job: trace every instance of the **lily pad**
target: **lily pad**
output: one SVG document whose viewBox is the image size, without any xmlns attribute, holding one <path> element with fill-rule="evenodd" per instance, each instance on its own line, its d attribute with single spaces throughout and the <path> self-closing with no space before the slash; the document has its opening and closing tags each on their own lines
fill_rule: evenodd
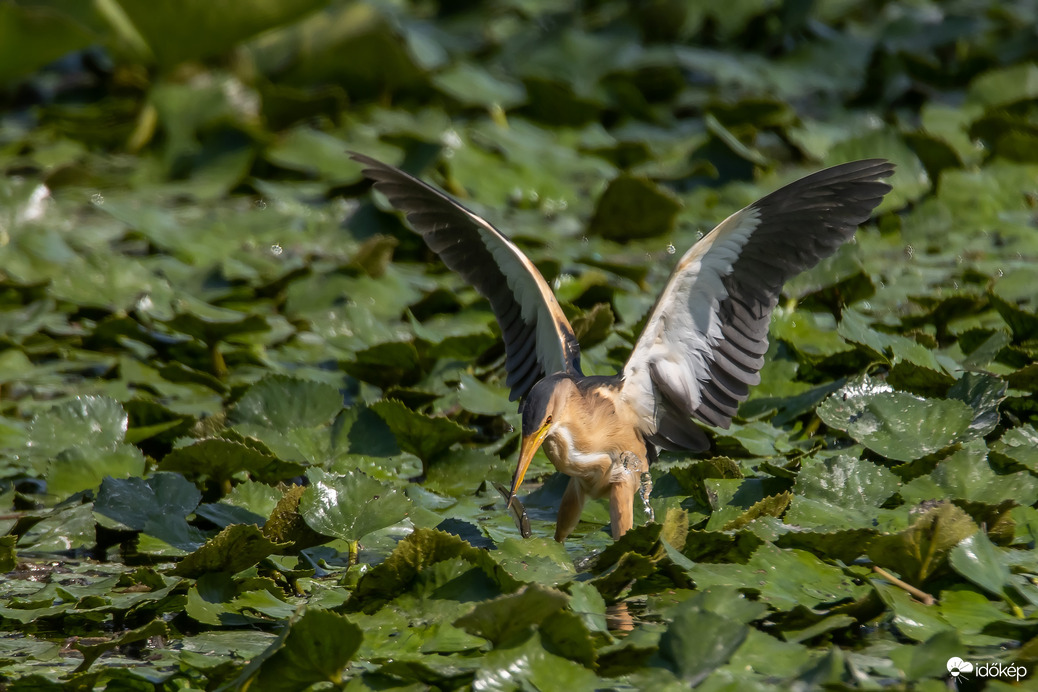
<svg viewBox="0 0 1038 692">
<path fill-rule="evenodd" d="M 900 461 L 910 461 L 943 449 L 966 434 L 974 418 L 974 410 L 961 401 L 950 399 L 925 399 L 890 389 L 865 378 L 848 385 L 828 398 L 818 409 L 818 415 L 828 426 L 845 431 L 854 439 L 887 458 Z"/>
<path fill-rule="evenodd" d="M 372 532 L 392 525 L 406 518 L 411 508 L 411 503 L 403 493 L 369 477 L 359 471 L 351 471 L 341 476 L 336 476 L 313 467 L 307 473 L 310 482 L 299 501 L 299 513 L 310 527 L 319 533 L 340 538 L 347 541 L 357 541 Z"/>
<path fill-rule="evenodd" d="M 386 423 L 390 427 L 402 449 L 415 455 L 426 465 L 457 442 L 468 440 L 474 435 L 473 431 L 446 418 L 429 416 L 410 410 L 401 402 L 394 400 L 382 400 L 370 406 Z"/>
<path fill-rule="evenodd" d="M 208 541 L 201 547 L 184 558 L 177 566 L 173 573 L 181 576 L 196 577 L 209 572 L 225 572 L 234 574 L 254 565 L 260 560 L 278 551 L 286 545 L 269 540 L 254 524 L 237 524 L 229 526 Z"/>
<path fill-rule="evenodd" d="M 1008 431 L 991 446 L 992 451 L 1005 456 L 1024 466 L 1033 473 L 1038 474 L 1038 433 L 1032 425 L 1023 425 Z"/>
<path fill-rule="evenodd" d="M 192 551 L 205 543 L 205 537 L 199 530 L 187 524 L 186 516 L 198 506 L 202 493 L 180 474 L 163 472 L 147 478 L 105 479 L 100 486 L 94 505 L 95 513 L 114 520 L 131 529 L 147 533 L 181 550 Z"/>
<path fill-rule="evenodd" d="M 343 408 L 342 396 L 336 388 L 323 383 L 275 375 L 266 377 L 249 388 L 231 411 L 231 418 L 236 422 L 253 424 L 284 431 L 302 427 L 315 427 L 323 425 L 332 420 Z"/>
<path fill-rule="evenodd" d="M 524 587 L 515 593 L 502 596 L 480 604 L 470 613 L 455 621 L 454 625 L 476 635 L 486 638 L 500 648 L 505 648 L 510 644 L 519 643 L 547 618 L 566 606 L 568 598 L 564 593 L 533 584 Z"/>
<path fill-rule="evenodd" d="M 128 428 L 128 417 L 122 406 L 111 398 L 95 396 L 81 396 L 37 414 L 30 423 L 28 431 L 29 437 L 28 446 L 36 453 L 43 455 L 52 455 L 74 447 L 109 448 L 123 441 Z"/>
<path fill-rule="evenodd" d="M 1004 500 L 1014 500 L 1025 505 L 1038 494 L 1038 479 L 1024 471 L 997 476 L 987 461 L 987 448 L 982 440 L 974 440 L 940 461 L 931 473 L 914 479 L 902 488 L 901 495 L 905 501 L 914 503 L 951 498 L 991 504 L 997 504 Z"/>
<path fill-rule="evenodd" d="M 696 686 L 714 670 L 728 661 L 746 638 L 749 630 L 746 625 L 711 612 L 688 608 L 676 616 L 660 639 L 660 654 L 690 686 Z"/>
<path fill-rule="evenodd" d="M 600 198 L 589 226 L 589 232 L 608 239 L 649 238 L 666 234 L 673 228 L 674 220 L 681 206 L 677 198 L 671 193 L 659 187 L 648 179 L 624 174 L 612 180 Z"/>
<path fill-rule="evenodd" d="M 298 618 L 291 620 L 279 637 L 261 654 L 252 660 L 235 682 L 237 687 L 255 685 L 257 689 L 286 691 L 302 689 L 317 683 L 340 683 L 345 669 L 360 647 L 363 639 L 362 629 L 343 616 L 326 610 L 307 609 Z"/>
<path fill-rule="evenodd" d="M 1005 595 L 1005 587 L 1010 578 L 1010 570 L 1005 560 L 1000 554 L 1001 549 L 994 546 L 983 531 L 979 531 L 959 542 L 950 553 L 949 560 L 952 567 L 957 572 L 993 595 L 1000 596 Z"/>
<path fill-rule="evenodd" d="M 283 462 L 271 455 L 244 443 L 220 438 L 207 438 L 186 446 L 175 449 L 165 456 L 159 466 L 161 470 L 178 472 L 183 474 L 208 477 L 220 481 L 226 480 L 238 473 L 245 471 L 257 479 L 277 481 L 296 475 L 302 470 L 301 465 Z"/>
<path fill-rule="evenodd" d="M 944 502 L 926 512 L 909 527 L 900 533 L 877 537 L 869 544 L 868 553 L 873 562 L 882 567 L 892 569 L 903 579 L 915 585 L 920 585 L 947 568 L 947 559 L 950 552 L 961 541 L 976 532 L 976 525 L 965 512 L 949 502 Z"/>
</svg>

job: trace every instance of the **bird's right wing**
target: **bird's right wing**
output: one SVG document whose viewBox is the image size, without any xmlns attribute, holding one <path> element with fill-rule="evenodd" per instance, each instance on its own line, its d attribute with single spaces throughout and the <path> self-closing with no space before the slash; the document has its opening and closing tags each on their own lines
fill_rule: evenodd
<svg viewBox="0 0 1038 692">
<path fill-rule="evenodd" d="M 556 372 L 579 374 L 579 346 L 572 329 L 551 290 L 532 262 L 509 240 L 485 220 L 425 183 L 394 167 L 364 155 L 351 152 L 351 157 L 364 165 L 363 172 L 397 209 L 404 212 L 409 223 L 446 265 L 464 278 L 488 299 L 502 332 L 506 350 L 507 385 L 511 388 L 510 399 L 515 400 L 524 396 L 540 378 Z"/>
<path fill-rule="evenodd" d="M 641 418 L 643 432 L 651 442 L 666 449 L 704 450 L 708 445 L 706 436 L 689 418 L 726 429 L 751 386 L 760 382 L 759 374 L 767 348 L 770 316 L 785 281 L 831 254 L 863 224 L 891 187 L 881 180 L 892 174 L 894 165 L 877 159 L 847 163 L 826 169 L 789 184 L 728 217 L 682 257 L 661 294 L 623 370 L 621 396 Z"/>
</svg>

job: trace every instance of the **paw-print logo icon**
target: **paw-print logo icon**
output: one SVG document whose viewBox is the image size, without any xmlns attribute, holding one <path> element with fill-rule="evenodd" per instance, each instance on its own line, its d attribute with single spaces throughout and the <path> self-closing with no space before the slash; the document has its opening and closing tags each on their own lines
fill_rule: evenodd
<svg viewBox="0 0 1038 692">
<path fill-rule="evenodd" d="M 948 660 L 947 665 L 947 669 L 953 678 L 964 674 L 973 672 L 974 668 L 973 664 L 957 657 L 953 657 Z"/>
</svg>

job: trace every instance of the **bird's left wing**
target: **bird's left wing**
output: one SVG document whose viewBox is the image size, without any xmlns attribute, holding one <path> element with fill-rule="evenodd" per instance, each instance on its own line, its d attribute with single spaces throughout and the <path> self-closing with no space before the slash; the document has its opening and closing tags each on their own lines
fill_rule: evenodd
<svg viewBox="0 0 1038 692">
<path fill-rule="evenodd" d="M 623 370 L 621 395 L 639 415 L 648 441 L 666 449 L 704 450 L 708 445 L 706 436 L 689 418 L 726 429 L 751 386 L 759 382 L 771 313 L 785 281 L 834 252 L 865 221 L 891 187 L 881 180 L 892 174 L 893 164 L 875 159 L 847 163 L 826 169 L 785 186 L 727 218 L 683 255 L 653 310 Z"/>
<path fill-rule="evenodd" d="M 351 157 L 364 165 L 363 172 L 388 199 L 393 206 L 403 212 L 413 228 L 446 265 L 458 273 L 488 299 L 501 329 L 506 349 L 507 385 L 511 388 L 510 399 L 515 400 L 524 396 L 537 381 L 546 375 L 561 372 L 579 374 L 579 346 L 572 329 L 548 285 L 531 261 L 509 240 L 485 220 L 425 183 L 396 168 L 364 155 L 351 152 Z"/>
</svg>

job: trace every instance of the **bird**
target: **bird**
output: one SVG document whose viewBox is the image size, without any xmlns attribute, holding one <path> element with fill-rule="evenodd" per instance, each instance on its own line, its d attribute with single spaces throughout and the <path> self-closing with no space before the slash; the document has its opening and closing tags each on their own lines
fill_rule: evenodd
<svg viewBox="0 0 1038 692">
<path fill-rule="evenodd" d="M 711 445 L 702 425 L 727 429 L 752 386 L 758 384 L 768 345 L 769 321 L 785 282 L 835 252 L 866 221 L 892 187 L 883 180 L 893 174 L 894 165 L 883 159 L 858 160 L 826 168 L 788 184 L 727 217 L 682 255 L 654 304 L 624 366 L 614 375 L 583 375 L 577 338 L 550 287 L 529 258 L 492 224 L 436 188 L 395 167 L 352 151 L 364 174 L 449 268 L 461 275 L 488 300 L 502 332 L 510 400 L 521 399 L 521 443 L 508 501 L 514 500 L 537 449 L 542 448 L 556 470 L 570 477 L 558 510 L 554 539 L 563 543 L 577 525 L 586 499 L 609 497 L 611 534 L 617 540 L 633 527 L 634 501 L 659 450 L 703 453 Z"/>
</svg>

